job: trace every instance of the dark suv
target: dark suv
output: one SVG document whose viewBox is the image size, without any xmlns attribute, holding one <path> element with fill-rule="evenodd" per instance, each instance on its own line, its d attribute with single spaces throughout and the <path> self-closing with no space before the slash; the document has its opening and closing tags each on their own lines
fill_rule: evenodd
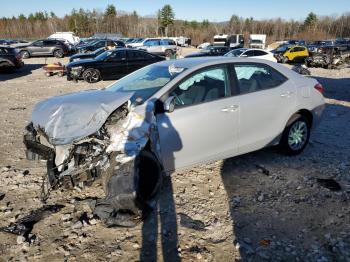
<svg viewBox="0 0 350 262">
<path fill-rule="evenodd" d="M 20 53 L 23 59 L 24 58 L 28 58 L 32 56 L 45 56 L 52 55 L 58 58 L 62 58 L 67 54 L 69 53 L 69 49 L 62 41 L 58 40 L 45 39 L 43 40 L 38 40 L 26 46 L 24 46 L 20 47 Z"/>
<path fill-rule="evenodd" d="M 122 41 L 118 41 L 107 39 L 100 39 L 85 45 L 82 45 L 76 48 L 79 53 L 85 53 L 92 52 L 98 49 L 103 47 L 108 48 L 108 47 L 113 48 L 120 48 L 125 47 L 125 45 Z"/>
<path fill-rule="evenodd" d="M 19 68 L 24 65 L 23 64 L 20 54 L 19 54 L 17 49 L 10 47 L 4 46 L 0 46 L 0 69 L 17 68 Z"/>
</svg>

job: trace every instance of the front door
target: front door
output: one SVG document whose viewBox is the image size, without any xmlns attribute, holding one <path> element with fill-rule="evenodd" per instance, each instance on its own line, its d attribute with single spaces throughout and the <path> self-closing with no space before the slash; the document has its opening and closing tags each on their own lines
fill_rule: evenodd
<svg viewBox="0 0 350 262">
<path fill-rule="evenodd" d="M 195 72 L 174 87 L 166 96 L 174 96 L 176 103 L 175 110 L 170 113 L 165 113 L 157 114 L 157 124 L 160 140 L 160 147 L 163 165 L 167 172 L 187 167 L 204 162 L 212 160 L 221 159 L 234 155 L 237 149 L 237 142 L 239 111 L 238 106 L 232 103 L 232 91 L 228 71 L 226 65 L 210 67 Z"/>
</svg>

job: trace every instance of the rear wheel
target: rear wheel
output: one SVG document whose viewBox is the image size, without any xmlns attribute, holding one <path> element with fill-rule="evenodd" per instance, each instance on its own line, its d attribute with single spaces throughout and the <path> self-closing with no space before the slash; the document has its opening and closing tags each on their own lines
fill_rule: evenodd
<svg viewBox="0 0 350 262">
<path fill-rule="evenodd" d="M 55 50 L 53 54 L 56 58 L 63 58 L 64 56 L 64 54 L 62 50 L 58 49 L 59 50 Z"/>
<path fill-rule="evenodd" d="M 171 57 L 173 55 L 173 51 L 171 50 L 165 50 L 165 57 Z"/>
<path fill-rule="evenodd" d="M 299 154 L 304 150 L 308 143 L 310 135 L 310 125 L 309 120 L 305 117 L 301 115 L 296 115 L 295 119 L 291 123 L 287 125 L 284 131 L 280 142 L 280 146 L 283 152 L 289 155 L 295 155 Z"/>
<path fill-rule="evenodd" d="M 27 51 L 21 51 L 20 54 L 23 59 L 26 59 L 30 57 L 30 53 Z"/>
<path fill-rule="evenodd" d="M 95 83 L 99 81 L 100 81 L 101 77 L 100 78 L 100 73 L 97 69 L 89 68 L 84 71 L 82 76 L 85 81 L 89 83 Z"/>
</svg>

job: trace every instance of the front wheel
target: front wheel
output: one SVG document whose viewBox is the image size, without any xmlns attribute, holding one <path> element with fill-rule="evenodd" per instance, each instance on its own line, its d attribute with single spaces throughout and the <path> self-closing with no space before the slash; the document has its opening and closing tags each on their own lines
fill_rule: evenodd
<svg viewBox="0 0 350 262">
<path fill-rule="evenodd" d="M 283 132 L 280 144 L 282 151 L 288 155 L 295 155 L 299 154 L 304 150 L 308 143 L 310 135 L 310 124 L 307 118 L 299 114 L 294 121 L 287 125 Z"/>
<path fill-rule="evenodd" d="M 90 69 L 85 70 L 82 76 L 83 76 L 83 78 L 86 82 L 91 83 L 95 83 L 99 81 L 100 81 L 100 74 L 98 70 L 90 68 Z"/>
<path fill-rule="evenodd" d="M 64 56 L 63 51 L 61 50 L 55 50 L 53 54 L 56 58 L 63 58 Z"/>
</svg>

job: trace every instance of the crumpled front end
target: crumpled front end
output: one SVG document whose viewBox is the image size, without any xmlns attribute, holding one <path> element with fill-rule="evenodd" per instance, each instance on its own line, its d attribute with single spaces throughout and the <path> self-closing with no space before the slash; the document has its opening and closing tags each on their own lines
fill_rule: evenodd
<svg viewBox="0 0 350 262">
<path fill-rule="evenodd" d="M 79 139 L 75 139 L 71 143 L 55 145 L 51 144 L 49 139 L 44 131 L 31 123 L 27 126 L 24 141 L 27 149 L 26 154 L 28 159 L 46 159 L 48 180 L 51 189 L 62 187 L 69 188 L 80 187 L 85 184 L 89 184 L 98 178 L 102 177 L 104 187 L 106 195 L 105 199 L 97 200 L 94 212 L 108 225 L 131 226 L 144 215 L 145 211 L 152 209 L 152 202 L 159 188 L 161 180 L 161 172 L 159 140 L 155 122 L 154 107 L 153 103 L 135 108 L 128 101 L 116 109 L 108 118 L 101 128 L 93 134 Z"/>
</svg>

